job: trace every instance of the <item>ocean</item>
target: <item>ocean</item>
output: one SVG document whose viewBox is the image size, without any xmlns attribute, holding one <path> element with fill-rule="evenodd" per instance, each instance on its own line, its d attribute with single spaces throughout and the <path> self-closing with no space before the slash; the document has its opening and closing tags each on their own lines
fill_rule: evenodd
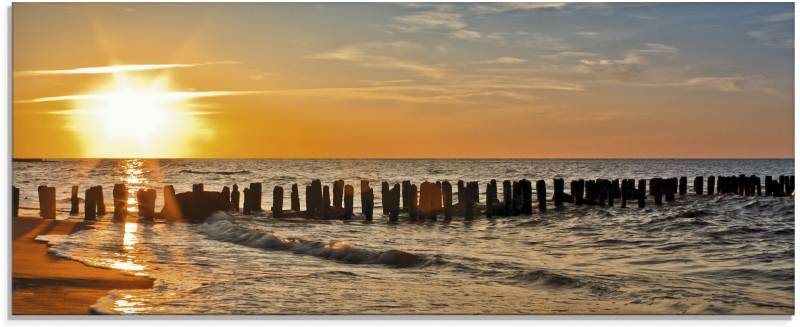
<svg viewBox="0 0 800 327">
<path fill-rule="evenodd" d="M 272 217 L 269 211 L 252 215 L 217 213 L 202 224 L 113 222 L 109 213 L 86 229 L 70 235 L 39 237 L 51 244 L 52 255 L 155 279 L 153 289 L 112 291 L 93 306 L 94 313 L 123 314 L 707 314 L 794 314 L 794 197 L 743 197 L 735 195 L 676 196 L 676 201 L 657 207 L 649 201 L 645 209 L 570 205 L 522 216 L 412 222 L 388 223 L 380 208 L 380 182 L 455 180 L 480 181 L 481 203 L 488 180 L 545 179 L 551 195 L 553 178 L 577 179 L 614 178 L 688 177 L 690 191 L 694 176 L 745 174 L 766 175 L 794 175 L 794 160 L 244 160 L 112 159 L 106 160 L 64 160 L 13 163 L 13 182 L 21 191 L 20 215 L 38 216 L 36 187 L 41 184 L 57 187 L 57 219 L 83 219 L 69 216 L 70 185 L 80 185 L 80 197 L 87 186 L 102 185 L 107 208 L 112 212 L 111 194 L 113 183 L 126 183 L 132 195 L 141 186 L 158 189 L 157 210 L 162 206 L 162 185 L 173 184 L 177 192 L 190 191 L 192 183 L 204 183 L 206 190 L 217 190 L 236 183 L 242 188 L 251 182 L 263 182 L 262 208 L 271 207 L 273 186 L 283 185 L 287 205 L 291 183 L 300 184 L 301 207 L 306 183 L 320 178 L 325 186 L 340 178 L 355 187 L 355 217 L 351 221 Z M 375 219 L 369 224 L 360 219 L 359 183 L 361 179 L 370 180 L 375 192 Z M 135 199 L 129 199 L 129 214 L 136 216 Z"/>
</svg>

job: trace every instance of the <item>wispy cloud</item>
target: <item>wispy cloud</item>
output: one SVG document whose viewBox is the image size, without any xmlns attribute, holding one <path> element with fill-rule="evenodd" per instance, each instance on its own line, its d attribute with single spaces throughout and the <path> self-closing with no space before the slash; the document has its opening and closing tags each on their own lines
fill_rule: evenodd
<svg viewBox="0 0 800 327">
<path fill-rule="evenodd" d="M 462 15 L 457 13 L 437 11 L 426 11 L 418 13 L 403 16 L 395 17 L 395 21 L 401 24 L 395 27 L 402 31 L 413 32 L 425 29 L 434 29 L 457 30 L 465 28 L 466 26 L 462 19 Z"/>
<path fill-rule="evenodd" d="M 785 33 L 777 32 L 770 30 L 754 30 L 746 33 L 746 35 L 756 40 L 760 44 L 766 46 L 779 48 L 794 49 L 794 36 L 789 33 Z"/>
<path fill-rule="evenodd" d="M 157 92 L 137 92 L 129 96 L 137 96 L 146 97 L 155 101 L 169 101 L 184 100 L 193 98 L 216 97 L 255 94 L 265 93 L 262 91 L 181 91 L 169 92 L 159 91 Z M 67 101 L 108 101 L 118 99 L 119 94 L 113 93 L 93 93 L 91 94 L 78 94 L 37 98 L 28 100 L 20 100 L 14 102 L 16 103 L 37 103 Z"/>
<path fill-rule="evenodd" d="M 515 2 L 513 3 L 487 3 L 470 6 L 470 11 L 480 14 L 485 14 L 500 13 L 519 10 L 531 10 L 554 9 L 562 9 L 567 5 L 566 3 L 550 2 L 552 3 L 544 2 Z"/>
<path fill-rule="evenodd" d="M 746 76 L 709 77 L 695 77 L 681 83 L 677 83 L 676 86 L 681 86 L 694 87 L 717 90 L 724 92 L 750 92 L 772 94 L 776 93 L 765 76 L 759 75 L 748 75 Z"/>
<path fill-rule="evenodd" d="M 756 20 L 758 22 L 771 23 L 787 21 L 794 20 L 794 13 L 792 12 L 784 12 L 786 13 L 781 13 L 769 15 L 760 18 Z"/>
<path fill-rule="evenodd" d="M 644 53 L 658 53 L 673 54 L 678 52 L 677 48 L 673 46 L 659 43 L 645 43 L 645 48 L 636 50 L 637 52 Z"/>
<path fill-rule="evenodd" d="M 456 39 L 467 39 L 465 40 L 477 39 L 481 37 L 483 35 L 479 32 L 468 30 L 459 30 L 451 33 L 450 32 L 450 37 Z"/>
<path fill-rule="evenodd" d="M 648 61 L 641 55 L 634 51 L 630 51 L 621 59 L 602 59 L 594 60 L 584 59 L 580 61 L 581 65 L 578 67 L 578 71 L 584 73 L 608 73 L 615 77 L 626 80 L 638 76 L 641 70 L 641 67 L 648 64 Z"/>
<path fill-rule="evenodd" d="M 237 64 L 240 62 L 232 61 L 221 61 L 219 62 L 193 63 L 189 64 L 149 64 L 127 65 L 113 65 L 107 66 L 85 67 L 51 70 L 31 70 L 15 72 L 14 76 L 33 76 L 56 75 L 71 75 L 94 74 L 104 74 L 125 72 L 138 71 L 160 70 L 178 68 L 198 67 L 199 66 L 226 64 Z"/>
<path fill-rule="evenodd" d="M 492 59 L 473 62 L 475 64 L 502 64 L 507 65 L 518 64 L 523 63 L 528 61 L 525 59 L 515 57 L 511 57 L 505 56 L 507 57 L 500 57 Z"/>
<path fill-rule="evenodd" d="M 330 51 L 308 56 L 305 58 L 323 60 L 333 60 L 349 62 L 360 66 L 393 69 L 409 71 L 429 77 L 438 78 L 444 76 L 444 70 L 440 67 L 410 60 L 406 60 L 383 54 L 378 52 L 389 50 L 397 50 L 422 49 L 420 45 L 411 42 L 397 41 L 399 42 L 373 43 L 363 43 L 344 46 Z"/>
</svg>

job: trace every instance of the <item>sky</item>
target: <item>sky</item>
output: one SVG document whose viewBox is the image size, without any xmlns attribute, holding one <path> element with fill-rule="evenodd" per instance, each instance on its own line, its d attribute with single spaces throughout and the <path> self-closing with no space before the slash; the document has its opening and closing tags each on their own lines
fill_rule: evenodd
<svg viewBox="0 0 800 327">
<path fill-rule="evenodd" d="M 136 157 L 267 158 L 794 158 L 794 5 L 790 3 L 654 3 L 362 3 L 114 4 L 70 3 L 54 4 L 14 3 L 13 8 L 13 156 L 20 158 Z"/>
</svg>

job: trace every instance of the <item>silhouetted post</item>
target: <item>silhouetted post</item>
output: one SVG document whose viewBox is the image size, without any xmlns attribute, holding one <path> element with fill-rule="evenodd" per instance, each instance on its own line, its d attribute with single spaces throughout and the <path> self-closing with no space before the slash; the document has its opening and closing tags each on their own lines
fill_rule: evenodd
<svg viewBox="0 0 800 327">
<path fill-rule="evenodd" d="M 681 176 L 679 180 L 679 194 L 681 195 L 685 195 L 687 192 L 687 177 L 685 176 Z M 697 178 L 695 178 L 695 182 L 697 182 Z M 695 191 L 697 187 L 695 184 Z"/>
<path fill-rule="evenodd" d="M 402 209 L 405 210 L 410 210 L 410 200 L 411 186 L 411 182 L 406 180 L 407 181 L 402 181 Z"/>
<path fill-rule="evenodd" d="M 234 183 L 231 195 L 231 199 L 233 210 L 238 213 L 240 209 L 239 204 L 240 197 L 240 193 L 238 189 L 238 185 Z"/>
<path fill-rule="evenodd" d="M 221 193 L 221 195 L 223 203 L 223 207 L 225 211 L 229 211 L 231 206 L 230 203 L 230 188 L 227 186 L 223 186 Z"/>
<path fill-rule="evenodd" d="M 259 212 L 263 211 L 261 204 L 262 196 L 262 183 L 250 183 L 250 192 L 251 198 L 249 202 L 251 205 L 251 211 Z"/>
<path fill-rule="evenodd" d="M 609 207 L 613 207 L 614 205 L 615 191 L 614 185 L 616 185 L 612 182 L 611 181 L 609 185 L 608 183 L 608 189 L 607 193 L 608 205 Z M 618 180 L 614 180 L 617 182 L 617 186 L 618 184 Z"/>
<path fill-rule="evenodd" d="M 75 215 L 79 213 L 79 205 L 78 190 L 78 186 L 74 184 L 71 188 L 71 197 L 70 201 L 71 205 L 70 213 L 71 215 Z"/>
<path fill-rule="evenodd" d="M 594 180 L 586 180 L 585 183 L 586 198 L 585 199 L 586 204 L 593 205 L 595 204 L 597 194 L 597 190 L 596 181 Z"/>
<path fill-rule="evenodd" d="M 675 194 L 677 190 L 678 182 L 677 178 L 670 178 L 666 180 L 667 189 L 665 191 L 665 197 L 667 202 L 673 202 L 675 199 Z"/>
<path fill-rule="evenodd" d="M 320 217 L 322 209 L 322 187 L 320 179 L 315 179 L 311 181 L 310 195 L 308 192 L 305 197 L 310 197 L 309 203 L 311 204 L 311 209 L 306 209 L 311 212 L 312 217 Z"/>
<path fill-rule="evenodd" d="M 576 183 L 577 191 L 576 189 L 574 201 L 575 200 L 575 205 L 580 205 L 584 204 L 585 200 L 584 199 L 585 181 L 583 179 L 579 179 Z"/>
<path fill-rule="evenodd" d="M 243 214 L 248 215 L 252 214 L 251 213 L 251 206 L 249 202 L 250 202 L 251 197 L 250 193 L 250 189 L 246 187 L 243 191 L 243 199 L 244 197 L 243 206 Z"/>
<path fill-rule="evenodd" d="M 555 207 L 559 207 L 562 206 L 563 198 L 562 194 L 564 189 L 564 182 L 563 178 L 555 178 L 554 181 L 554 190 L 553 199 Z"/>
<path fill-rule="evenodd" d="M 411 220 L 418 220 L 418 188 L 415 184 L 411 184 L 409 191 L 409 216 Z"/>
<path fill-rule="evenodd" d="M 306 210 L 305 215 L 306 218 L 313 218 L 313 206 L 310 194 L 312 193 L 310 185 L 305 185 L 305 206 Z"/>
<path fill-rule="evenodd" d="M 707 189 L 708 195 L 713 195 L 715 191 L 715 187 L 714 189 L 715 183 L 715 176 L 711 175 L 713 176 L 709 176 L 707 180 Z"/>
<path fill-rule="evenodd" d="M 330 188 L 328 185 L 324 185 L 326 186 L 323 186 L 322 197 L 322 217 L 325 219 L 331 219 L 332 217 L 332 212 L 334 209 L 332 208 L 330 194 Z"/>
<path fill-rule="evenodd" d="M 772 194 L 772 176 L 765 176 L 765 196 L 771 196 Z"/>
<path fill-rule="evenodd" d="M 12 217 L 18 217 L 19 215 L 20 189 L 12 185 Z"/>
<path fill-rule="evenodd" d="M 453 205 L 452 186 L 449 181 L 443 181 L 441 185 L 442 189 L 443 210 L 444 214 L 445 220 L 448 221 L 452 218 Z"/>
<path fill-rule="evenodd" d="M 103 190 L 101 185 L 97 185 L 97 213 L 98 215 L 102 215 L 106 214 L 106 206 L 105 206 Z"/>
<path fill-rule="evenodd" d="M 282 217 L 283 211 L 283 197 L 284 199 L 283 188 L 280 186 L 275 186 L 273 190 L 273 204 L 271 210 L 273 214 L 273 217 Z"/>
<path fill-rule="evenodd" d="M 157 194 L 155 189 L 147 189 L 143 191 L 142 197 L 143 203 L 142 207 L 144 211 L 139 213 L 146 219 L 153 219 L 154 215 L 155 207 L 155 202 Z M 98 188 L 98 193 L 102 190 Z"/>
<path fill-rule="evenodd" d="M 465 195 L 466 191 L 465 190 L 464 181 L 460 180 L 457 183 L 457 187 L 458 195 L 457 193 L 458 205 L 462 207 L 462 211 L 464 210 L 463 208 L 465 204 Z"/>
<path fill-rule="evenodd" d="M 521 201 L 522 205 L 522 213 L 528 215 L 532 214 L 532 198 L 533 194 L 531 181 L 526 179 L 522 179 L 519 184 L 520 184 L 522 197 Z"/>
<path fill-rule="evenodd" d="M 512 204 L 512 209 L 513 215 L 519 215 L 522 210 L 522 199 L 523 201 L 522 189 L 520 185 L 520 181 L 513 181 L 512 184 L 513 199 Z"/>
<path fill-rule="evenodd" d="M 299 195 L 298 186 L 296 183 L 292 185 L 291 194 L 291 210 L 295 212 L 300 212 L 300 206 Z"/>
<path fill-rule="evenodd" d="M 792 174 L 789 178 L 788 188 L 787 193 L 789 195 L 794 195 L 795 183 L 795 176 L 793 175 Z"/>
<path fill-rule="evenodd" d="M 696 176 L 693 183 L 694 189 L 696 195 L 702 195 L 703 193 L 703 176 Z"/>
<path fill-rule="evenodd" d="M 638 207 L 640 208 L 644 208 L 645 206 L 646 190 L 646 180 L 641 178 L 638 182 L 638 188 L 637 197 Z"/>
<path fill-rule="evenodd" d="M 620 180 L 618 179 L 614 179 L 611 183 L 611 187 L 610 192 L 612 193 L 611 197 L 615 199 L 621 197 Z"/>
<path fill-rule="evenodd" d="M 344 185 L 344 181 L 340 179 L 333 182 L 333 205 L 337 212 L 340 211 L 343 207 L 343 199 Z"/>
<path fill-rule="evenodd" d="M 654 179 L 650 179 L 650 190 L 652 194 L 654 197 L 654 201 L 656 205 L 662 205 L 662 196 L 663 188 L 661 184 L 662 180 L 659 178 L 652 178 Z"/>
<path fill-rule="evenodd" d="M 56 208 L 55 193 L 55 187 L 48 187 L 44 185 L 38 187 L 40 214 L 41 218 L 50 219 L 55 219 Z"/>
<path fill-rule="evenodd" d="M 373 189 L 370 187 L 366 181 L 362 181 L 361 197 L 362 205 L 362 212 L 364 216 L 365 221 L 372 221 L 373 217 L 373 213 L 374 197 Z"/>
<path fill-rule="evenodd" d="M 536 192 L 538 203 L 538 207 L 539 211 L 545 211 L 546 209 L 546 202 L 547 198 L 546 193 L 546 185 L 544 180 L 537 180 L 536 185 Z"/>
<path fill-rule="evenodd" d="M 172 185 L 165 185 L 162 191 L 164 198 L 164 204 L 162 209 L 161 214 L 173 217 L 181 217 L 182 215 L 177 201 L 175 189 Z M 125 216 L 127 209 L 121 209 L 123 210 L 118 216 L 116 204 L 115 207 L 115 219 L 119 219 Z M 238 191 L 234 184 L 234 190 L 238 195 Z M 127 190 L 124 190 L 125 198 L 127 198 Z M 115 184 L 115 192 L 117 192 L 117 188 Z M 123 187 L 125 185 L 119 184 Z"/>
<path fill-rule="evenodd" d="M 354 190 L 353 186 L 348 184 L 344 189 L 344 207 L 345 205 L 344 219 L 351 219 L 353 212 Z"/>
<path fill-rule="evenodd" d="M 397 222 L 400 209 L 401 193 L 400 184 L 395 183 L 389 192 L 389 201 L 387 201 L 389 205 L 389 222 Z"/>
<path fill-rule="evenodd" d="M 389 212 L 388 207 L 387 200 L 389 196 L 389 194 L 388 194 L 390 190 L 389 185 L 389 183 L 385 181 L 384 180 L 381 184 L 381 200 L 382 212 L 385 216 Z"/>
<path fill-rule="evenodd" d="M 508 180 L 503 180 L 503 203 L 504 207 L 503 216 L 509 216 L 512 214 L 513 196 L 513 191 L 511 187 L 511 182 Z"/>
<path fill-rule="evenodd" d="M 756 176 L 753 176 L 756 188 L 756 192 L 757 196 L 762 196 L 762 190 L 761 181 L 760 177 Z"/>
<path fill-rule="evenodd" d="M 487 217 L 492 217 L 494 213 L 496 206 L 498 202 L 497 195 L 497 180 L 493 179 L 486 185 L 486 213 Z"/>
<path fill-rule="evenodd" d="M 620 207 L 622 208 L 626 208 L 627 206 L 627 200 L 630 193 L 630 187 L 629 180 L 625 179 L 622 180 L 621 189 L 621 203 Z"/>
<path fill-rule="evenodd" d="M 96 202 L 95 189 L 92 187 L 90 187 L 85 190 L 84 205 L 84 220 L 96 220 Z"/>
<path fill-rule="evenodd" d="M 463 188 L 464 192 L 463 196 L 460 196 L 464 202 L 462 206 L 464 219 L 466 220 L 470 220 L 474 218 L 474 208 L 475 210 L 474 196 L 470 193 L 473 189 L 471 187 Z"/>
</svg>

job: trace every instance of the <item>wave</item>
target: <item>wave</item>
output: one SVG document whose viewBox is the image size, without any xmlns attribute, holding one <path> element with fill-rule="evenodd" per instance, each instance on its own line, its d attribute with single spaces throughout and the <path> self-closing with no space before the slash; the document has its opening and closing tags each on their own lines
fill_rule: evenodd
<svg viewBox="0 0 800 327">
<path fill-rule="evenodd" d="M 310 255 L 318 258 L 350 264 L 380 264 L 397 268 L 423 267 L 443 263 L 438 257 L 433 259 L 399 250 L 375 251 L 358 248 L 347 242 L 338 241 L 328 242 L 309 241 L 297 238 L 285 238 L 274 233 L 263 232 L 250 229 L 230 220 L 218 220 L 198 226 L 200 232 L 212 240 L 223 241 L 260 249 L 285 251 L 297 254 Z"/>
<path fill-rule="evenodd" d="M 247 170 L 233 171 L 203 171 L 195 170 L 183 169 L 185 170 L 180 170 L 179 173 L 194 174 L 212 174 L 227 175 L 246 174 L 250 174 L 251 172 Z"/>
<path fill-rule="evenodd" d="M 565 274 L 539 269 L 540 270 L 527 271 L 516 273 L 511 278 L 516 281 L 534 284 L 556 289 L 588 289 L 594 295 L 599 296 L 603 296 L 618 292 L 617 287 L 602 284 L 602 283 L 583 278 L 570 276 Z"/>
</svg>

